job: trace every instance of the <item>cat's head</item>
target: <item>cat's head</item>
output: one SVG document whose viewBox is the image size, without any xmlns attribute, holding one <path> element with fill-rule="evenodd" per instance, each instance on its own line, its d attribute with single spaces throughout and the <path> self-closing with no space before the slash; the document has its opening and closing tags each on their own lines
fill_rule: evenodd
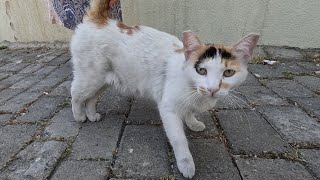
<svg viewBox="0 0 320 180">
<path fill-rule="evenodd" d="M 195 34 L 190 31 L 186 31 L 183 35 L 184 52 L 186 59 L 186 67 L 187 74 L 191 80 L 192 86 L 196 88 L 198 93 L 209 98 L 220 98 L 226 96 L 229 92 L 237 87 L 245 80 L 248 73 L 247 68 L 252 56 L 253 50 L 256 46 L 257 42 L 259 38 L 259 34 L 252 33 L 244 37 L 232 46 L 228 46 L 211 44 L 203 44 Z"/>
</svg>

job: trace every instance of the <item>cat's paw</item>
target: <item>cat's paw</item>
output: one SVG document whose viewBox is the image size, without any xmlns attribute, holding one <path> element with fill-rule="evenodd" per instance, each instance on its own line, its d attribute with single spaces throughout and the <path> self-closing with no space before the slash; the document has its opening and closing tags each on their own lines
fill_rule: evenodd
<svg viewBox="0 0 320 180">
<path fill-rule="evenodd" d="M 184 158 L 184 159 L 177 161 L 177 165 L 179 170 L 185 178 L 189 178 L 191 179 L 195 174 L 195 166 L 194 162 L 192 158 Z"/>
<path fill-rule="evenodd" d="M 86 119 L 86 115 L 84 114 L 74 114 L 74 117 L 75 121 L 80 122 L 84 122 Z"/>
<path fill-rule="evenodd" d="M 88 118 L 91 122 L 95 122 L 100 120 L 101 119 L 101 115 L 98 113 L 96 113 L 92 116 L 88 116 Z"/>
<path fill-rule="evenodd" d="M 198 131 L 202 131 L 207 127 L 204 125 L 205 124 L 199 121 L 192 123 L 192 125 L 187 126 L 193 131 L 200 132 Z"/>
</svg>

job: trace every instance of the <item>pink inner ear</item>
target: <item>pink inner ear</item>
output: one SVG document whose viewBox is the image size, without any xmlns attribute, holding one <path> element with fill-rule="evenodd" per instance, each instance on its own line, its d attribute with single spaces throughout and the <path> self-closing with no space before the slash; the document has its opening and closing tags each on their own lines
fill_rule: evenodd
<svg viewBox="0 0 320 180">
<path fill-rule="evenodd" d="M 259 34 L 251 33 L 250 34 L 246 36 L 243 38 L 233 46 L 236 54 L 240 60 L 246 62 L 244 63 L 248 63 L 251 59 L 253 51 L 256 46 L 260 36 Z"/>
<path fill-rule="evenodd" d="M 183 43 L 185 51 L 186 58 L 188 59 L 191 53 L 196 50 L 201 46 L 201 42 L 200 41 L 196 35 L 190 31 L 187 31 L 183 33 Z"/>
</svg>

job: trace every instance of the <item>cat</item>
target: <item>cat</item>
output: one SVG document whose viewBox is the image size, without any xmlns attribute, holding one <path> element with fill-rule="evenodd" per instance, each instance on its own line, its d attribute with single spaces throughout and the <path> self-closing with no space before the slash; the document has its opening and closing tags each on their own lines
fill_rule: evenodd
<svg viewBox="0 0 320 180">
<path fill-rule="evenodd" d="M 82 24 L 78 25 L 72 38 L 70 46 L 72 57 L 74 79 L 71 86 L 72 104 L 72 109 L 75 120 L 82 122 L 87 118 L 92 122 L 100 120 L 101 115 L 96 112 L 96 103 L 99 97 L 106 87 L 114 86 L 121 93 L 133 95 L 140 95 L 154 100 L 157 104 L 166 134 L 174 151 L 179 171 L 187 178 L 192 178 L 195 173 L 195 166 L 193 158 L 189 150 L 188 143 L 184 130 L 183 120 L 192 131 L 203 131 L 206 126 L 195 118 L 194 113 L 205 111 L 215 106 L 217 100 L 227 96 L 229 92 L 239 86 L 247 77 L 247 66 L 259 38 L 259 34 L 250 33 L 232 46 L 228 46 L 202 43 L 196 35 L 190 31 L 183 32 L 182 41 L 170 34 L 145 26 L 130 27 L 120 22 L 108 18 L 108 2 L 104 0 L 93 0 Z"/>
</svg>

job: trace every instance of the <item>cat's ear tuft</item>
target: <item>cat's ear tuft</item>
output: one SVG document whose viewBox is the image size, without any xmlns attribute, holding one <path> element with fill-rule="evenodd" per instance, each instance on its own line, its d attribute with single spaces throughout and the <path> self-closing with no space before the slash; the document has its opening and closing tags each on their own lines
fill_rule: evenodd
<svg viewBox="0 0 320 180">
<path fill-rule="evenodd" d="M 187 31 L 183 32 L 183 42 L 185 53 L 186 59 L 188 59 L 191 53 L 196 50 L 201 46 L 201 43 L 199 39 L 194 33 L 189 30 L 190 31 Z"/>
<path fill-rule="evenodd" d="M 260 35 L 256 33 L 250 33 L 235 44 L 233 46 L 236 55 L 242 62 L 247 63 L 251 60 L 254 48 L 255 48 L 259 39 Z"/>
</svg>

